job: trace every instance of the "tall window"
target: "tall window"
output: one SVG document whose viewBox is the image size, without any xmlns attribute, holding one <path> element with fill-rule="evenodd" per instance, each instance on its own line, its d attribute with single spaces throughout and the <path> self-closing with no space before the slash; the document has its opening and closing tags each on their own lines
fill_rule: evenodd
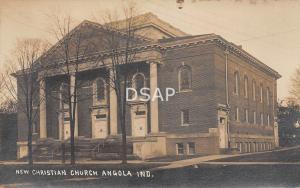
<svg viewBox="0 0 300 188">
<path fill-rule="evenodd" d="M 188 109 L 183 109 L 185 110 L 181 110 L 181 124 L 182 126 L 186 126 L 189 125 L 190 122 L 189 111 Z"/>
<path fill-rule="evenodd" d="M 256 83 L 254 79 L 252 82 L 252 93 L 253 101 L 257 100 L 256 99 Z"/>
<path fill-rule="evenodd" d="M 183 155 L 184 153 L 184 147 L 183 143 L 177 143 L 176 145 L 177 155 Z"/>
<path fill-rule="evenodd" d="M 235 83 L 234 87 L 235 85 L 234 89 L 234 93 L 238 95 L 239 93 L 239 74 L 240 73 L 236 72 L 234 73 Z"/>
<path fill-rule="evenodd" d="M 266 94 L 267 105 L 270 105 L 270 92 L 269 87 L 267 87 Z"/>
<path fill-rule="evenodd" d="M 36 122 L 33 122 L 32 125 L 32 133 L 37 133 L 37 126 Z"/>
<path fill-rule="evenodd" d="M 245 98 L 248 98 L 248 78 L 246 75 L 244 78 L 244 92 Z"/>
<path fill-rule="evenodd" d="M 267 114 L 267 125 L 270 126 L 270 116 L 271 115 Z"/>
<path fill-rule="evenodd" d="M 97 102 L 99 102 L 105 100 L 105 91 L 106 93 L 105 83 L 104 79 L 100 78 L 97 78 L 95 81 L 95 98 Z"/>
<path fill-rule="evenodd" d="M 264 125 L 264 118 L 263 113 L 260 113 L 260 124 L 263 125 Z"/>
<path fill-rule="evenodd" d="M 191 76 L 191 68 L 188 66 L 182 66 L 179 70 L 178 74 L 179 78 L 179 91 L 190 90 L 191 88 L 192 77 Z"/>
<path fill-rule="evenodd" d="M 248 109 L 244 109 L 244 115 L 245 119 L 244 119 L 246 123 L 249 123 L 249 118 Z"/>
<path fill-rule="evenodd" d="M 235 109 L 235 121 L 239 121 L 239 108 L 237 106 Z"/>
<path fill-rule="evenodd" d="M 253 111 L 253 124 L 257 124 L 256 115 L 256 111 Z"/>
<path fill-rule="evenodd" d="M 134 75 L 133 78 L 133 83 L 134 87 L 136 90 L 139 96 L 140 94 L 141 96 L 140 90 L 141 92 L 141 89 L 145 87 L 145 78 L 144 74 L 140 73 L 138 73 Z"/>
<path fill-rule="evenodd" d="M 263 86 L 264 85 L 260 84 L 260 102 L 263 103 Z"/>
<path fill-rule="evenodd" d="M 186 152 L 190 155 L 194 155 L 196 153 L 195 150 L 195 143 L 193 142 L 189 142 L 188 145 L 187 150 L 188 148 L 188 152 Z"/>
</svg>

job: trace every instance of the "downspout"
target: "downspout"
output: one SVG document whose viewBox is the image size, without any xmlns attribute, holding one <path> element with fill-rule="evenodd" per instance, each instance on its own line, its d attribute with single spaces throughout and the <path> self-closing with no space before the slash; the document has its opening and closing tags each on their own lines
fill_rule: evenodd
<svg viewBox="0 0 300 188">
<path fill-rule="evenodd" d="M 225 52 L 225 79 L 226 95 L 226 107 L 229 107 L 229 100 L 228 85 L 228 55 L 229 53 L 226 47 L 224 54 Z"/>
<path fill-rule="evenodd" d="M 228 142 L 227 145 L 229 149 L 230 147 L 230 138 L 229 121 L 229 97 L 228 80 L 228 56 L 229 52 L 227 48 L 227 46 L 224 53 L 225 55 L 225 81 L 226 103 L 226 109 L 227 119 L 226 123 L 227 135 L 228 139 L 227 137 Z"/>
</svg>

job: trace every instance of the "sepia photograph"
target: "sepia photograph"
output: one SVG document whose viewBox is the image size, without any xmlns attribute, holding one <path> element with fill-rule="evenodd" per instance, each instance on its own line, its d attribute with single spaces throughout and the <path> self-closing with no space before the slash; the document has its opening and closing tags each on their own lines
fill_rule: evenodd
<svg viewBox="0 0 300 188">
<path fill-rule="evenodd" d="M 300 187 L 300 1 L 296 0 L 0 0 L 0 188 L 47 187 L 51 188 L 74 187 L 226 187 Z"/>
</svg>

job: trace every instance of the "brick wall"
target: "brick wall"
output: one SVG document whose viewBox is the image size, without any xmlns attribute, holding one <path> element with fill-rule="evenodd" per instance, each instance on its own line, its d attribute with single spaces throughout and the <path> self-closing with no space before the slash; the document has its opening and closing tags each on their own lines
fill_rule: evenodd
<svg viewBox="0 0 300 188">
<path fill-rule="evenodd" d="M 266 73 L 251 65 L 247 62 L 241 58 L 231 53 L 228 56 L 228 71 L 229 93 L 229 103 L 231 108 L 230 117 L 230 124 L 232 133 L 258 134 L 267 135 L 273 135 L 273 129 L 272 131 L 274 115 L 273 104 L 276 110 L 276 88 L 273 87 L 276 83 L 274 77 Z M 216 46 L 214 55 L 215 61 L 216 72 L 215 76 L 217 92 L 217 98 L 219 103 L 225 104 L 225 56 L 224 52 L 225 51 Z M 235 72 L 238 72 L 239 78 L 239 94 L 234 93 L 235 81 Z M 252 81 L 255 80 L 256 84 L 256 101 L 253 100 L 252 87 Z M 248 97 L 245 97 L 244 81 L 245 75 L 248 79 Z M 235 121 L 235 109 L 237 106 L 239 109 L 239 121 Z M 263 87 L 263 103 L 260 102 L 260 83 Z M 264 113 L 264 125 L 260 125 L 260 113 Z M 266 94 L 267 86 L 269 89 L 269 99 L 270 103 L 267 105 L 267 99 Z M 246 123 L 245 113 L 245 109 L 248 109 L 248 115 L 249 123 Z M 253 123 L 253 111 L 256 111 L 256 124 Z M 270 124 L 271 125 L 267 126 L 267 113 L 270 117 Z M 273 88 L 275 92 L 273 95 Z"/>
<path fill-rule="evenodd" d="M 214 75 L 215 73 L 213 59 L 213 45 L 207 44 L 199 47 L 183 48 L 174 49 L 166 52 L 165 57 L 158 69 L 158 87 L 164 90 L 167 86 L 176 89 L 176 95 L 170 98 L 168 102 L 159 101 L 159 126 L 160 131 L 167 132 L 208 132 L 208 129 L 217 126 L 217 110 L 215 90 Z M 192 91 L 188 92 L 178 92 L 178 69 L 183 63 L 191 67 L 192 73 Z M 190 126 L 181 126 L 181 110 L 189 108 L 190 116 Z"/>
</svg>

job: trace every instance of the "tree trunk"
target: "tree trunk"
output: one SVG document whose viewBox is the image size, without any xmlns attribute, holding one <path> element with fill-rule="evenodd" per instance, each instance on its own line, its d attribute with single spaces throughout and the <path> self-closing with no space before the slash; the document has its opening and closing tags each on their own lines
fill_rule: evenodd
<svg viewBox="0 0 300 188">
<path fill-rule="evenodd" d="M 61 148 L 62 160 L 62 164 L 65 164 L 65 140 L 63 139 L 61 144 Z"/>
<path fill-rule="evenodd" d="M 27 142 L 28 148 L 28 163 L 29 165 L 33 165 L 33 161 L 32 148 L 32 123 L 29 119 L 28 124 L 28 144 Z"/>
<path fill-rule="evenodd" d="M 121 100 L 120 99 L 121 103 L 120 107 L 121 106 L 122 107 L 121 111 L 121 120 L 122 138 L 122 164 L 127 164 L 127 149 L 126 128 L 126 95 L 127 80 L 127 76 L 125 74 L 124 81 L 124 87 L 122 88 L 123 90 L 123 95 L 120 96 Z"/>
<path fill-rule="evenodd" d="M 74 139 L 75 135 L 74 137 L 75 129 L 75 123 L 74 119 L 75 119 L 73 115 L 73 119 L 71 121 L 70 125 L 71 133 L 70 137 L 71 153 L 71 165 L 74 165 L 75 163 L 75 137 Z"/>
<path fill-rule="evenodd" d="M 126 164 L 127 162 L 127 148 L 126 131 L 125 119 L 124 108 L 123 101 L 120 99 L 118 99 L 118 103 L 121 105 L 117 105 L 121 108 L 118 108 L 118 112 L 120 116 L 119 117 L 121 128 L 122 139 L 122 143 L 121 154 L 122 164 Z"/>
</svg>

